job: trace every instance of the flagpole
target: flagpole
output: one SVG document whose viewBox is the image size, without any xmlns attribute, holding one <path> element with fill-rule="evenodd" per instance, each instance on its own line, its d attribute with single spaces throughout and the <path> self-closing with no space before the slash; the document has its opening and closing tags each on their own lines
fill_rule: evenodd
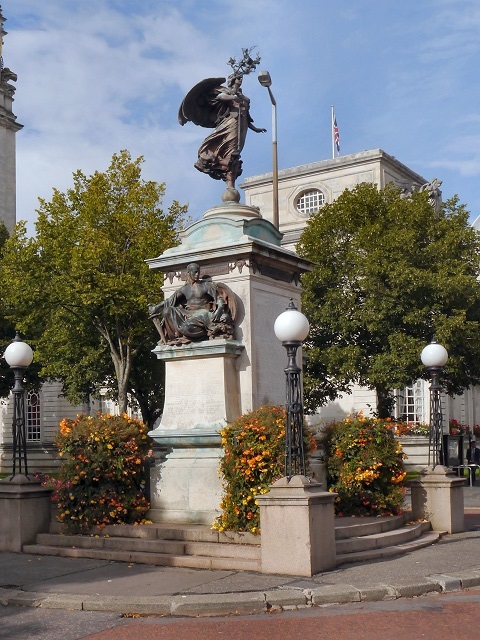
<svg viewBox="0 0 480 640">
<path fill-rule="evenodd" d="M 332 159 L 336 158 L 335 157 L 335 142 L 334 137 L 335 139 L 334 126 L 334 105 L 332 105 L 331 108 L 331 125 L 332 145 Z"/>
</svg>

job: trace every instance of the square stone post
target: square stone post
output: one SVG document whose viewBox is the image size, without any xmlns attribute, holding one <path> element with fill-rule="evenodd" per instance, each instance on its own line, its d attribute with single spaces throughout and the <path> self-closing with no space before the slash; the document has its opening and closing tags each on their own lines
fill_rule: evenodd
<svg viewBox="0 0 480 640">
<path fill-rule="evenodd" d="M 25 475 L 15 475 L 12 479 L 7 478 L 0 481 L 0 545 L 0 551 L 17 552 L 22 552 L 23 545 L 35 543 L 36 534 L 49 531 L 51 519 L 51 499 L 52 490 L 42 486 L 39 480 L 29 480 Z"/>
<path fill-rule="evenodd" d="M 421 477 L 411 482 L 412 518 L 429 520 L 434 531 L 445 531 L 449 533 L 455 533 L 464 531 L 464 502 L 463 487 L 465 483 L 465 479 L 457 477 L 453 470 L 437 464 L 434 468 L 430 467 L 422 473 Z"/>
<path fill-rule="evenodd" d="M 260 508 L 261 546 L 262 573 L 270 573 L 303 576 L 312 576 L 320 572 L 333 569 L 336 565 L 334 503 L 336 494 L 322 491 L 320 484 L 303 476 L 294 476 L 289 480 L 283 477 L 272 485 L 268 494 L 258 497 Z"/>
</svg>

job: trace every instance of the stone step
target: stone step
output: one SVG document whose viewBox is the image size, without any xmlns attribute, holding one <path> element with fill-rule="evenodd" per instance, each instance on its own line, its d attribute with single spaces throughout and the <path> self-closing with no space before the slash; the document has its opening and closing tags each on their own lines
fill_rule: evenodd
<svg viewBox="0 0 480 640">
<path fill-rule="evenodd" d="M 164 540 L 218 543 L 259 546 L 259 537 L 247 532 L 219 532 L 206 525 L 182 524 L 170 524 L 150 523 L 152 524 L 132 525 L 108 525 L 102 531 L 103 536 L 130 538 L 142 538 Z"/>
<path fill-rule="evenodd" d="M 337 540 L 353 537 L 372 535 L 394 530 L 402 527 L 411 516 L 410 512 L 405 512 L 401 515 L 395 516 L 365 517 L 339 517 L 335 518 L 335 536 Z"/>
<path fill-rule="evenodd" d="M 416 522 L 418 523 L 405 524 L 402 528 L 384 532 L 342 539 L 336 541 L 336 549 L 337 555 L 341 555 L 395 546 L 407 543 L 419 537 L 424 533 L 430 530 L 430 524 L 427 522 Z"/>
<path fill-rule="evenodd" d="M 100 534 L 84 535 L 65 535 L 58 533 L 38 534 L 37 544 L 24 546 L 23 552 L 40 555 L 53 555 L 65 557 L 79 557 L 187 568 L 230 570 L 261 571 L 261 559 L 260 538 L 249 533 L 218 532 L 205 525 L 151 523 L 143 525 L 111 525 L 104 528 Z M 367 561 L 401 554 L 432 544 L 438 540 L 440 534 L 429 532 L 430 524 L 425 522 L 408 522 L 409 512 L 402 516 L 369 518 L 337 518 L 335 522 L 337 566 L 345 563 Z"/>
<path fill-rule="evenodd" d="M 261 568 L 260 559 L 206 556 L 180 556 L 148 552 L 121 550 L 114 550 L 58 546 L 33 544 L 35 545 L 24 545 L 22 552 L 37 555 L 44 555 L 74 558 L 86 558 L 163 566 L 216 570 L 236 570 L 260 572 Z"/>
<path fill-rule="evenodd" d="M 386 558 L 411 552 L 436 543 L 444 533 L 431 531 L 422 535 L 413 541 L 388 547 L 379 548 L 366 551 L 360 551 L 336 555 L 336 567 L 349 563 L 360 562 L 367 562 L 378 559 Z"/>
<path fill-rule="evenodd" d="M 256 560 L 260 558 L 259 540 L 256 545 L 248 544 L 230 544 L 219 542 L 206 542 L 182 541 L 178 540 L 135 537 L 126 537 L 103 535 L 69 535 L 45 533 L 37 535 L 36 543 L 41 546 L 76 547 L 74 548 L 114 551 L 140 552 L 176 556 L 195 556 L 237 558 Z"/>
</svg>

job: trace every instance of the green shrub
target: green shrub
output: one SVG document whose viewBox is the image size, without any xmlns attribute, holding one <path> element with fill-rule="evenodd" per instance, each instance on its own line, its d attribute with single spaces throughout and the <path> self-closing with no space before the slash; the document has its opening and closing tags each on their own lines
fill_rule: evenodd
<svg viewBox="0 0 480 640">
<path fill-rule="evenodd" d="M 286 413 L 283 407 L 264 406 L 240 417 L 221 431 L 222 443 L 224 453 L 221 459 L 220 472 L 223 479 L 224 494 L 220 506 L 222 513 L 213 524 L 214 529 L 219 530 L 248 531 L 255 534 L 260 533 L 260 516 L 257 495 L 268 493 L 270 484 L 284 475 Z M 305 429 L 305 449 L 306 455 L 315 448 L 315 442 L 309 432 Z"/>
<path fill-rule="evenodd" d="M 405 490 L 403 483 L 406 474 L 403 468 L 404 455 L 400 444 L 393 434 L 392 424 L 389 419 L 368 418 L 358 414 L 327 426 L 322 437 L 322 443 L 325 449 L 329 490 L 338 494 L 335 503 L 335 511 L 337 515 L 351 516 L 356 515 L 394 515 L 400 513 L 404 498 Z"/>
<path fill-rule="evenodd" d="M 119 416 L 97 414 L 93 416 L 80 415 L 74 420 L 63 419 L 56 439 L 60 456 L 64 457 L 58 483 L 56 483 L 54 497 L 59 509 L 58 519 L 63 525 L 64 530 L 70 533 L 84 533 L 95 527 L 102 528 L 109 524 L 141 522 L 149 508 L 149 504 L 144 494 L 144 460 L 146 451 L 150 445 L 146 425 L 125 415 Z"/>
</svg>

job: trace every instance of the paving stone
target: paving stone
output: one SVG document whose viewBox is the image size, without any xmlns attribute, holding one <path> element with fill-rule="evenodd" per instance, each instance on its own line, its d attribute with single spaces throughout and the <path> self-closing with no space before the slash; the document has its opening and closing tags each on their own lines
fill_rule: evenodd
<svg viewBox="0 0 480 640">
<path fill-rule="evenodd" d="M 338 585 L 328 585 L 312 590 L 312 603 L 315 605 L 338 603 L 360 602 L 360 591 L 351 585 L 344 585 L 340 584 Z"/>
<path fill-rule="evenodd" d="M 53 594 L 46 597 L 40 604 L 41 608 L 72 610 L 83 610 L 83 601 L 86 596 L 71 594 Z"/>
<path fill-rule="evenodd" d="M 26 592 L 21 591 L 16 593 L 8 599 L 8 604 L 11 605 L 32 607 L 36 607 L 40 606 L 43 600 L 50 595 L 46 593 Z"/>
<path fill-rule="evenodd" d="M 462 587 L 460 579 L 452 576 L 441 574 L 436 574 L 429 576 L 426 578 L 438 583 L 442 587 L 442 591 L 459 591 Z"/>
<path fill-rule="evenodd" d="M 307 596 L 306 593 L 296 589 L 291 589 L 289 590 L 283 589 L 264 592 L 267 605 L 274 606 L 278 606 L 284 608 L 288 606 L 306 606 L 311 600 L 310 596 Z"/>
<path fill-rule="evenodd" d="M 466 571 L 458 572 L 449 572 L 448 576 L 453 579 L 458 579 L 461 585 L 461 589 L 465 589 L 480 586 L 480 570 L 474 570 L 470 571 Z"/>
<path fill-rule="evenodd" d="M 0 604 L 4 606 L 8 604 L 10 599 L 14 597 L 19 593 L 22 591 L 14 589 L 0 588 Z"/>
<path fill-rule="evenodd" d="M 169 615 L 174 598 L 170 596 L 162 598 L 156 597 L 132 597 L 116 596 L 86 597 L 84 595 L 82 609 L 88 611 L 117 611 L 123 613 L 140 613 L 164 615 Z"/>
<path fill-rule="evenodd" d="M 396 599 L 397 597 L 395 590 L 391 587 L 385 584 L 381 584 L 377 585 L 363 587 L 359 587 L 360 594 L 360 598 L 362 602 L 371 602 L 389 600 Z"/>
<path fill-rule="evenodd" d="M 172 605 L 171 614 L 175 616 L 213 616 L 233 614 L 253 614 L 266 612 L 267 608 L 264 593 L 237 593 L 235 594 L 213 594 L 189 596 L 176 596 Z"/>
<path fill-rule="evenodd" d="M 442 588 L 440 584 L 426 579 L 417 579 L 415 580 L 408 580 L 396 582 L 390 585 L 395 591 L 398 597 L 412 597 L 419 596 L 434 592 L 441 592 Z"/>
</svg>

